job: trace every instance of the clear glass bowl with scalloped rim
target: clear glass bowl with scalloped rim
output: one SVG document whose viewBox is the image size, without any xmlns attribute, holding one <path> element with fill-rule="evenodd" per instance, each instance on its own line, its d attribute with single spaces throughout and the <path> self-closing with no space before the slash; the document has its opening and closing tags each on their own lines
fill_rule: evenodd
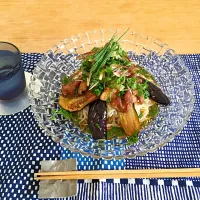
<svg viewBox="0 0 200 200">
<path fill-rule="evenodd" d="M 39 124 L 54 141 L 58 142 L 64 147 L 68 148 L 72 151 L 79 152 L 84 155 L 90 155 L 95 158 L 115 159 L 127 158 L 131 158 L 151 152 L 171 141 L 183 128 L 193 109 L 194 99 L 194 87 L 191 74 L 185 64 L 175 52 L 164 43 L 148 36 L 144 36 L 134 31 L 129 30 L 127 34 L 120 40 L 120 44 L 128 53 L 131 60 L 143 67 L 153 74 L 160 87 L 169 98 L 172 103 L 168 106 L 161 106 L 158 116 L 148 125 L 146 129 L 142 130 L 139 135 L 139 141 L 131 145 L 127 145 L 127 139 L 97 140 L 93 140 L 90 134 L 84 133 L 69 120 L 67 120 L 61 116 L 55 121 L 51 119 L 52 109 L 58 109 L 58 99 L 61 87 L 60 77 L 65 74 L 71 75 L 76 70 L 80 67 L 81 61 L 76 59 L 77 55 L 90 51 L 94 47 L 99 47 L 107 43 L 116 31 L 122 34 L 125 30 L 115 30 L 109 29 L 107 30 L 90 31 L 72 36 L 60 42 L 49 50 L 44 55 L 33 71 L 33 75 L 31 79 L 29 96 L 32 107 L 31 107 Z"/>
</svg>

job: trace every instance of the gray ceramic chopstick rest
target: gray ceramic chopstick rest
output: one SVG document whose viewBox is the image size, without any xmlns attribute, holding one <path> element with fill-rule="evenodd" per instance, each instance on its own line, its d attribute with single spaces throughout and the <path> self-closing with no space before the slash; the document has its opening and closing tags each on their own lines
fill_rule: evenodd
<svg viewBox="0 0 200 200">
<path fill-rule="evenodd" d="M 63 198 L 67 197 L 74 196 L 77 194 L 77 180 L 41 180 L 40 183 L 39 193 L 38 197 L 41 198 Z M 69 159 L 67 160 L 47 161 L 41 161 L 41 172 L 51 172 L 68 171 L 77 170 L 76 163 L 76 159 Z"/>
</svg>

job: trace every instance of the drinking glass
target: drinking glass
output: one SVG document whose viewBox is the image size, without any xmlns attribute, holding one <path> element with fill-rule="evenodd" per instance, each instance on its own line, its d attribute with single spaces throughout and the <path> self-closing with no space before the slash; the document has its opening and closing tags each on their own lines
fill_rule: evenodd
<svg viewBox="0 0 200 200">
<path fill-rule="evenodd" d="M 0 42 L 0 100 L 10 100 L 17 97 L 18 96 L 23 92 L 26 86 L 25 76 L 21 62 L 21 54 L 18 48 L 14 45 L 10 43 L 4 42 Z"/>
<path fill-rule="evenodd" d="M 6 42 L 0 42 L 0 115 L 4 115 L 13 114 L 22 110 L 28 106 L 29 104 L 26 87 L 26 79 L 21 60 L 21 54 L 18 48 L 14 45 L 10 43 Z"/>
</svg>

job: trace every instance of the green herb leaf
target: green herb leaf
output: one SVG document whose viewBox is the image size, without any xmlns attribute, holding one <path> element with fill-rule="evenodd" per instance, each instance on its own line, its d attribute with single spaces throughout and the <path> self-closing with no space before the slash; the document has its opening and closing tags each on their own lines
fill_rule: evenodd
<svg viewBox="0 0 200 200">
<path fill-rule="evenodd" d="M 53 121 L 56 119 L 55 116 L 51 116 L 50 120 L 51 119 Z"/>
<path fill-rule="evenodd" d="M 148 91 L 146 89 L 144 92 L 144 97 L 145 99 L 149 98 L 150 95 Z"/>
<path fill-rule="evenodd" d="M 149 82 L 145 81 L 145 83 L 140 83 L 138 82 L 138 78 L 136 77 L 132 77 L 134 78 L 126 78 L 126 85 L 130 88 L 134 90 L 137 90 L 138 91 L 138 95 L 140 98 L 143 94 L 145 99 L 149 97 L 149 92 L 147 91 L 148 85 L 147 83 Z"/>
<path fill-rule="evenodd" d="M 138 78 L 134 77 L 132 78 L 126 78 L 126 85 L 130 88 L 134 90 L 138 89 L 137 88 L 137 81 L 136 83 L 137 79 Z"/>
<path fill-rule="evenodd" d="M 96 96 L 100 96 L 104 89 L 103 84 L 102 83 L 98 83 L 100 84 L 96 84 L 98 85 L 92 89 L 92 93 L 96 95 Z"/>
<path fill-rule="evenodd" d="M 68 77 L 67 76 L 63 76 L 62 78 L 61 76 L 61 83 L 64 84 L 68 84 L 70 82 Z"/>
<path fill-rule="evenodd" d="M 87 60 L 84 60 L 81 65 L 82 75 L 83 80 L 86 81 L 90 71 L 92 64 L 93 63 Z"/>
<path fill-rule="evenodd" d="M 118 94 L 118 96 L 123 97 L 125 95 L 126 91 L 120 91 Z"/>
<path fill-rule="evenodd" d="M 100 50 L 100 48 L 99 47 L 95 47 L 91 50 L 94 51 L 95 51 L 95 52 Z"/>
<path fill-rule="evenodd" d="M 127 137 L 128 141 L 128 143 L 126 144 L 130 145 L 134 143 L 138 142 L 138 133 L 140 132 L 137 131 L 135 132 L 130 136 Z"/>
<path fill-rule="evenodd" d="M 140 98 L 143 94 L 143 88 L 141 84 L 137 84 L 138 95 Z"/>
<path fill-rule="evenodd" d="M 139 113 L 138 118 L 142 118 L 143 114 L 141 111 L 140 114 Z"/>
<path fill-rule="evenodd" d="M 75 123 L 77 123 L 75 124 L 79 123 L 79 120 L 77 116 L 77 112 L 71 112 L 66 110 L 62 108 L 58 109 L 60 110 L 52 109 L 51 110 L 52 113 L 51 120 L 55 121 L 59 114 L 61 115 L 65 118 L 69 120 L 71 120 Z"/>
<path fill-rule="evenodd" d="M 113 53 L 119 49 L 119 42 L 118 44 L 119 39 L 129 30 L 127 30 L 122 36 L 117 39 L 116 38 L 116 34 L 113 35 L 113 36 L 107 44 L 97 52 L 93 55 L 94 64 L 92 66 L 90 70 L 89 80 L 89 84 L 91 82 L 94 82 L 94 78 L 99 76 L 103 68 L 107 62 L 112 56 Z"/>
<path fill-rule="evenodd" d="M 55 109 L 50 110 L 53 112 L 51 113 L 55 115 L 56 114 L 57 114 Z"/>
<path fill-rule="evenodd" d="M 73 113 L 66 110 L 62 108 L 60 108 L 60 109 L 57 113 L 57 114 L 61 114 L 63 116 L 67 119 L 71 119 L 73 115 Z"/>
<path fill-rule="evenodd" d="M 114 137 L 114 136 L 118 137 L 126 135 L 123 129 L 124 128 L 116 127 L 113 126 L 110 130 L 107 131 L 107 138 L 110 139 Z"/>
<path fill-rule="evenodd" d="M 159 111 L 158 105 L 156 104 L 153 105 L 149 107 L 149 112 L 148 116 L 149 118 L 153 118 L 157 116 Z"/>
</svg>

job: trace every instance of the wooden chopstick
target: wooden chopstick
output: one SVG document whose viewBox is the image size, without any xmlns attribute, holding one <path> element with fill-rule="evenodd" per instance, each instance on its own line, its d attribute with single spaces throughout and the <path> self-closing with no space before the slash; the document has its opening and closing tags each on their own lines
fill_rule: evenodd
<svg viewBox="0 0 200 200">
<path fill-rule="evenodd" d="M 113 179 L 118 178 L 116 179 L 123 178 L 165 178 L 186 177 L 199 177 L 200 175 L 200 168 L 182 168 L 180 169 L 154 169 L 134 170 L 102 170 L 82 171 L 76 171 L 56 172 L 45 172 L 35 173 L 35 180 L 63 180 L 72 179 L 76 180 L 81 179 Z"/>
</svg>

